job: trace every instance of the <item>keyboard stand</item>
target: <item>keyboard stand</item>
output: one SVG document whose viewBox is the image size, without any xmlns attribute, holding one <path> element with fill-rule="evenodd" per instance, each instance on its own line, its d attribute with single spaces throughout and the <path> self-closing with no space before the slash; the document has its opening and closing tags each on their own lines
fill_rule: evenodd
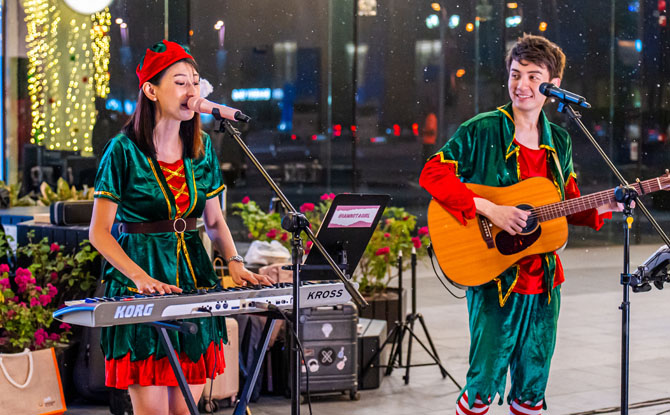
<svg viewBox="0 0 670 415">
<path fill-rule="evenodd" d="M 257 349 L 255 353 L 252 365 L 252 372 L 251 376 L 247 376 L 240 398 L 236 403 L 233 413 L 233 415 L 245 415 L 247 412 L 247 408 L 258 376 L 264 360 L 265 354 L 269 344 L 270 338 L 276 324 L 276 320 L 282 318 L 280 314 L 275 312 L 268 312 L 266 315 L 267 319 L 262 334 L 262 346 Z"/>
<path fill-rule="evenodd" d="M 144 323 L 154 327 L 158 333 L 159 338 L 165 350 L 171 366 L 176 377 L 178 384 L 183 395 L 187 406 L 191 415 L 199 415 L 199 412 L 178 360 L 173 346 L 167 332 L 168 329 L 177 331 L 188 334 L 196 334 L 198 330 L 198 326 L 192 322 L 170 321 Z"/>
</svg>

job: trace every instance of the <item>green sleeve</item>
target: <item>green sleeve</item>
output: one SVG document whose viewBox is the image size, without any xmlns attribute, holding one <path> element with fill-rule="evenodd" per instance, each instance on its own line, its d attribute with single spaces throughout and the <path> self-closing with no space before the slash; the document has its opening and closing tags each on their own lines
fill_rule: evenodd
<svg viewBox="0 0 670 415">
<path fill-rule="evenodd" d="M 99 198 L 106 198 L 118 204 L 122 201 L 125 180 L 127 175 L 127 166 L 126 155 L 121 141 L 118 136 L 108 142 L 105 148 L 99 165 L 94 184 L 94 197 Z"/>
<path fill-rule="evenodd" d="M 205 190 L 207 199 L 215 197 L 225 189 L 225 185 L 224 185 L 217 156 L 213 145 L 209 135 L 203 132 L 203 143 L 205 148 L 204 161 L 203 165 L 207 173 L 205 179 L 207 183 Z"/>
<path fill-rule="evenodd" d="M 474 135 L 469 127 L 462 124 L 454 134 L 438 152 L 438 156 L 442 157 L 442 161 L 455 164 L 456 175 L 460 177 L 467 178 L 472 176 L 474 165 L 474 156 L 476 152 Z"/>
</svg>

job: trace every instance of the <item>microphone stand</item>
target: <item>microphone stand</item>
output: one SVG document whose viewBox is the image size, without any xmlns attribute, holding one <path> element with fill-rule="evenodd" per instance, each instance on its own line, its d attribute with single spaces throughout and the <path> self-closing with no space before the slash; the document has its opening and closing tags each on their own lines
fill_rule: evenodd
<svg viewBox="0 0 670 415">
<path fill-rule="evenodd" d="M 299 327 L 300 293 L 300 271 L 303 249 L 300 233 L 305 232 L 315 248 L 321 253 L 337 276 L 341 280 L 352 299 L 361 310 L 369 305 L 345 275 L 328 253 L 312 231 L 308 220 L 303 214 L 297 211 L 241 138 L 239 131 L 227 120 L 223 118 L 217 108 L 213 108 L 212 114 L 220 123 L 219 131 L 226 133 L 233 137 L 239 146 L 251 161 L 281 201 L 287 213 L 282 220 L 282 228 L 292 233 L 291 245 L 292 249 L 293 295 L 292 324 L 294 329 L 295 337 L 291 336 L 291 385 L 292 415 L 300 415 L 300 374 L 301 364 L 300 351 L 297 345 L 300 333 Z"/>
<path fill-rule="evenodd" d="M 622 314 L 621 339 L 621 415 L 628 415 L 629 397 L 629 360 L 630 346 L 629 342 L 630 336 L 629 330 L 630 326 L 630 303 L 629 298 L 631 285 L 635 286 L 641 283 L 641 277 L 630 273 L 630 230 L 633 222 L 632 209 L 632 202 L 635 201 L 636 205 L 643 213 L 667 246 L 670 246 L 670 240 L 638 197 L 637 191 L 628 183 L 602 148 L 590 133 L 581 120 L 581 114 L 573 109 L 570 104 L 559 102 L 558 111 L 567 114 L 569 117 L 589 140 L 621 184 L 615 191 L 615 197 L 617 201 L 624 204 L 623 214 L 625 219 L 624 227 L 624 240 L 623 271 L 620 282 L 623 287 L 623 298 L 620 307 Z"/>
</svg>

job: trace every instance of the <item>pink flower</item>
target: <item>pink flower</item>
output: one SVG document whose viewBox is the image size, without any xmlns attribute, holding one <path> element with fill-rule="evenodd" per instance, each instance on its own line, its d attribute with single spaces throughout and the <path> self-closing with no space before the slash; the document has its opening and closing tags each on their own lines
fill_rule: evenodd
<svg viewBox="0 0 670 415">
<path fill-rule="evenodd" d="M 41 347 L 44 343 L 47 338 L 48 338 L 48 333 L 42 328 L 37 329 L 34 334 L 35 342 L 36 347 Z"/>
<path fill-rule="evenodd" d="M 267 232 L 266 235 L 268 238 L 273 239 L 277 236 L 277 230 L 273 228 L 274 229 L 269 229 L 271 230 Z"/>
<path fill-rule="evenodd" d="M 287 241 L 288 239 L 288 234 L 287 232 L 283 232 L 280 239 L 283 241 Z"/>
<path fill-rule="evenodd" d="M 253 235 L 250 231 L 247 235 L 247 236 L 249 239 L 253 239 Z"/>
<path fill-rule="evenodd" d="M 15 303 L 18 303 L 19 301 L 19 300 L 18 296 L 15 296 L 9 299 L 9 301 L 11 301 Z"/>
<path fill-rule="evenodd" d="M 388 247 L 385 247 L 378 249 L 375 253 L 376 256 L 380 256 L 382 255 L 389 254 L 390 252 L 390 248 Z"/>
<path fill-rule="evenodd" d="M 8 310 L 7 314 L 7 318 L 9 319 L 13 318 L 16 313 L 14 310 Z"/>
<path fill-rule="evenodd" d="M 61 323 L 59 327 L 61 329 L 66 330 L 64 331 L 69 331 L 71 328 L 71 326 L 67 323 Z"/>
<path fill-rule="evenodd" d="M 321 194 L 320 200 L 325 201 L 330 200 L 330 195 L 326 193 L 325 192 L 322 196 Z"/>
<path fill-rule="evenodd" d="M 250 198 L 247 196 L 246 196 L 242 199 L 241 203 L 244 204 L 248 204 L 250 202 Z"/>
<path fill-rule="evenodd" d="M 52 243 L 50 246 L 51 253 L 52 252 L 58 252 L 60 250 L 60 246 L 56 243 Z"/>
<path fill-rule="evenodd" d="M 387 238 L 389 238 L 391 236 L 390 233 L 386 232 L 388 233 L 384 233 L 384 237 Z"/>
<path fill-rule="evenodd" d="M 58 279 L 58 273 L 54 271 L 50 275 L 51 281 L 54 282 Z"/>
<path fill-rule="evenodd" d="M 305 251 L 305 253 L 309 253 L 310 252 L 313 245 L 312 241 L 310 240 L 311 241 L 307 241 Z"/>
<path fill-rule="evenodd" d="M 334 200 L 336 195 L 334 193 L 330 193 L 329 196 L 330 199 L 333 200 Z"/>
<path fill-rule="evenodd" d="M 51 301 L 52 297 L 48 296 L 50 295 L 45 295 L 43 294 L 39 296 L 39 302 L 40 302 L 42 306 L 44 306 L 48 305 Z"/>
<path fill-rule="evenodd" d="M 31 307 L 35 307 L 39 305 L 40 304 L 40 300 L 39 302 L 38 298 L 33 297 L 31 298 L 30 299 L 30 305 Z"/>
<path fill-rule="evenodd" d="M 42 287 L 36 286 L 38 287 L 35 287 L 36 292 L 41 293 L 42 291 Z"/>
<path fill-rule="evenodd" d="M 9 289 L 10 287 L 10 282 L 8 278 L 3 278 L 5 279 L 0 279 L 0 286 L 1 286 L 5 289 Z"/>
<path fill-rule="evenodd" d="M 48 339 L 55 341 L 60 340 L 60 334 L 56 333 L 51 333 L 48 337 L 50 338 Z"/>
<path fill-rule="evenodd" d="M 315 207 L 316 206 L 312 203 L 304 203 L 304 204 L 300 206 L 300 212 L 303 213 L 310 211 L 314 211 Z"/>
<path fill-rule="evenodd" d="M 8 265 L 3 263 L 4 264 L 0 264 L 0 273 L 10 272 L 10 269 Z"/>
<path fill-rule="evenodd" d="M 421 248 L 422 245 L 421 240 L 419 237 L 413 237 L 412 240 L 412 242 L 415 248 L 417 249 Z"/>
<path fill-rule="evenodd" d="M 58 289 L 50 283 L 47 284 L 48 291 L 48 295 L 53 298 L 55 296 L 58 294 Z"/>
<path fill-rule="evenodd" d="M 427 226 L 423 226 L 418 230 L 418 234 L 419 236 L 428 235 L 429 233 L 428 227 Z"/>
</svg>

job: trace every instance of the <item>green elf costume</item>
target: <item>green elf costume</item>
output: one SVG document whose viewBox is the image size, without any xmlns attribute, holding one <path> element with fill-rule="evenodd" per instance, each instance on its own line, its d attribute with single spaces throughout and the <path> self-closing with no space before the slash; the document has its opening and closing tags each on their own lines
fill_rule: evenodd
<svg viewBox="0 0 670 415">
<path fill-rule="evenodd" d="M 557 325 L 560 306 L 560 285 L 564 280 L 563 270 L 556 252 L 526 257 L 486 284 L 467 289 L 467 298 L 471 341 L 466 385 L 458 399 L 457 414 L 485 414 L 496 395 L 500 395 L 499 404 L 503 403 L 508 367 L 511 375 L 511 389 L 506 401 L 516 400 L 533 411 L 545 407 L 544 398 L 551 360 L 555 346 Z M 476 195 L 463 184 L 472 183 L 500 187 L 509 186 L 529 177 L 544 176 L 552 180 L 562 200 L 580 197 L 572 162 L 571 138 L 564 129 L 548 121 L 542 110 L 539 119 L 540 141 L 538 150 L 521 146 L 515 139 L 515 127 L 511 103 L 492 111 L 480 114 L 462 124 L 451 139 L 426 163 L 420 178 L 420 183 L 442 207 L 464 224 L 476 214 L 474 199 Z M 569 224 L 590 226 L 597 230 L 601 227 L 605 218 L 611 218 L 611 212 L 599 216 L 596 208 L 567 217 Z"/>
<path fill-rule="evenodd" d="M 108 199 L 117 204 L 116 220 L 130 230 L 134 224 L 156 223 L 167 220 L 173 221 L 174 229 L 157 232 L 120 232 L 118 242 L 130 259 L 155 279 L 181 288 L 185 291 L 215 287 L 217 280 L 210 259 L 194 226 L 189 225 L 202 215 L 207 200 L 217 196 L 224 188 L 216 155 L 209 136 L 202 132 L 204 154 L 196 159 L 187 158 L 171 164 L 162 163 L 139 149 L 132 137 L 132 125 L 110 141 L 105 148 L 95 180 L 95 197 Z M 106 386 L 127 390 L 129 385 L 138 384 L 142 386 L 177 386 L 177 382 L 154 328 L 146 325 L 120 325 L 102 328 L 101 343 L 106 359 Z M 188 384 L 204 384 L 206 378 L 223 373 L 225 365 L 222 346 L 227 340 L 224 317 L 187 320 L 199 325 L 196 336 L 169 332 Z M 164 41 L 148 50 L 137 70 L 141 85 L 162 70 L 181 59 L 193 57 L 175 42 Z M 137 291 L 132 281 L 108 263 L 103 273 L 107 284 L 105 295 L 109 297 L 134 295 Z"/>
</svg>

